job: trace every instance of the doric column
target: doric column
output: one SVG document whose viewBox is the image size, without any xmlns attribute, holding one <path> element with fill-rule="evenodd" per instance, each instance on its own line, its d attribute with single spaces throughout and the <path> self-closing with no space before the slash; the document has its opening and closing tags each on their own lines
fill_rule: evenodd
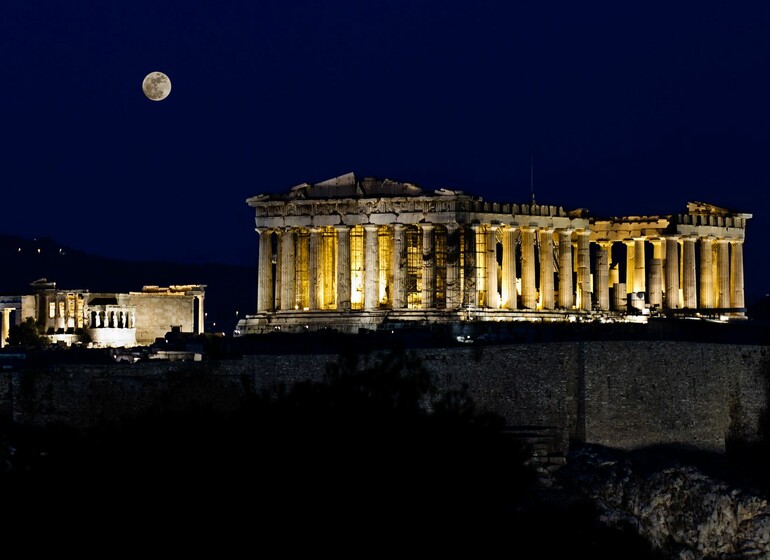
<svg viewBox="0 0 770 560">
<path fill-rule="evenodd" d="M 699 305 L 701 308 L 708 309 L 714 308 L 713 264 L 712 261 L 713 243 L 711 237 L 704 237 L 700 239 L 700 263 L 699 272 L 700 288 L 699 292 L 700 300 Z"/>
<path fill-rule="evenodd" d="M 422 256 L 423 260 L 422 275 L 422 282 L 421 305 L 423 309 L 435 308 L 435 249 L 434 224 L 424 223 L 419 226 L 422 233 Z"/>
<path fill-rule="evenodd" d="M 273 292 L 272 265 L 272 255 L 271 230 L 264 228 L 256 228 L 259 238 L 258 271 L 258 276 L 257 313 L 273 311 Z"/>
<path fill-rule="evenodd" d="M 655 307 L 660 308 L 662 305 L 662 264 L 661 259 L 655 258 L 651 258 L 649 265 L 649 279 L 647 289 L 647 296 L 648 302 L 651 308 Z"/>
<path fill-rule="evenodd" d="M 731 239 L 731 259 L 730 274 L 731 304 L 733 308 L 744 308 L 745 304 L 744 293 L 743 249 L 743 239 Z"/>
<path fill-rule="evenodd" d="M 665 238 L 666 246 L 666 262 L 665 266 L 666 286 L 666 308 L 673 309 L 680 307 L 679 296 L 679 267 L 678 244 L 678 238 L 674 236 Z"/>
<path fill-rule="evenodd" d="M 364 304 L 364 309 L 369 310 L 373 310 L 378 308 L 378 287 L 379 281 L 378 258 L 378 226 L 373 224 L 364 224 L 363 226 L 365 233 L 365 261 Z"/>
<path fill-rule="evenodd" d="M 627 239 L 623 240 L 626 250 L 625 286 L 628 294 L 629 294 L 635 291 L 635 287 L 636 249 L 636 243 L 634 239 Z"/>
<path fill-rule="evenodd" d="M 543 309 L 554 309 L 554 277 L 553 254 L 553 228 L 546 227 L 539 230 L 540 251 L 539 255 L 540 269 L 540 307 Z"/>
<path fill-rule="evenodd" d="M 502 265 L 502 284 L 501 288 L 502 296 L 501 307 L 508 309 L 517 309 L 516 272 L 516 259 L 515 244 L 516 228 L 512 226 L 503 226 L 502 235 L 503 260 Z"/>
<path fill-rule="evenodd" d="M 577 309 L 588 311 L 592 310 L 592 298 L 590 260 L 590 230 L 584 229 L 576 232 L 577 248 L 577 279 L 576 296 L 577 300 L 576 305 Z M 607 279 L 605 266 L 605 274 L 604 279 Z"/>
<path fill-rule="evenodd" d="M 572 230 L 567 229 L 558 231 L 559 247 L 559 278 L 558 301 L 558 307 L 565 309 L 571 309 L 573 305 L 572 256 Z"/>
<path fill-rule="evenodd" d="M 404 239 L 404 225 L 400 224 L 393 224 L 393 236 L 394 242 L 392 258 L 392 267 L 393 287 L 391 296 L 393 309 L 401 309 L 405 306 L 403 294 L 405 267 L 403 263 Z"/>
<path fill-rule="evenodd" d="M 473 307 L 481 307 L 482 305 L 488 305 L 488 297 L 482 301 L 480 295 L 487 294 L 488 283 L 487 282 L 487 270 L 486 249 L 480 254 L 479 246 L 486 247 L 486 241 L 482 224 L 475 223 L 470 225 L 470 231 L 472 231 L 473 241 L 472 248 L 475 261 L 475 288 L 470 295 Z"/>
<path fill-rule="evenodd" d="M 285 310 L 293 310 L 295 306 L 295 299 L 294 295 L 295 283 L 295 254 L 294 233 L 292 228 L 286 227 L 281 233 L 281 261 L 280 272 L 281 280 L 280 284 L 281 288 L 280 309 Z"/>
<path fill-rule="evenodd" d="M 10 316 L 11 308 L 3 308 L 0 317 L 0 348 L 5 347 L 7 343 L 7 339 L 9 335 L 10 320 Z"/>
<path fill-rule="evenodd" d="M 535 240 L 536 228 L 526 226 L 521 228 L 522 250 L 522 307 L 528 309 L 535 309 L 537 306 L 537 302 L 535 268 Z"/>
<path fill-rule="evenodd" d="M 496 230 L 497 226 L 493 225 L 487 225 L 485 232 L 486 261 L 487 291 L 487 306 L 494 309 L 499 308 L 498 278 L 497 269 L 496 246 Z"/>
<path fill-rule="evenodd" d="M 309 295 L 309 308 L 313 310 L 321 308 L 319 302 L 321 290 L 318 289 L 322 282 L 322 271 L 319 265 L 319 229 L 316 227 L 309 228 L 308 257 L 309 264 L 308 269 Z"/>
<path fill-rule="evenodd" d="M 613 309 L 617 311 L 628 311 L 628 305 L 627 300 L 628 294 L 625 283 L 613 283 Z"/>
<path fill-rule="evenodd" d="M 683 301 L 681 305 L 685 308 L 693 309 L 697 307 L 696 283 L 695 236 L 687 236 L 682 239 L 683 255 L 682 280 Z"/>
<path fill-rule="evenodd" d="M 595 275 L 596 293 L 597 303 L 600 309 L 605 311 L 610 309 L 609 285 L 609 254 L 611 245 L 611 241 L 600 241 L 598 244 L 599 247 L 596 254 Z M 585 304 L 586 303 L 581 300 L 579 309 L 586 309 Z M 580 267 L 577 272 L 580 276 Z M 590 293 L 586 295 L 590 297 Z"/>
<path fill-rule="evenodd" d="M 633 292 L 646 292 L 645 249 L 645 237 L 640 237 L 638 238 L 634 238 L 634 263 Z"/>
<path fill-rule="evenodd" d="M 463 266 L 462 270 L 461 293 L 462 307 L 478 307 L 478 289 L 479 291 L 476 251 L 476 229 L 473 224 L 466 224 L 461 229 Z"/>
<path fill-rule="evenodd" d="M 459 232 L 459 224 L 455 223 L 447 223 L 445 226 L 447 230 L 447 254 L 446 265 L 447 269 L 446 304 L 446 309 L 457 309 L 461 307 L 462 302 L 460 286 L 460 255 Z"/>
<path fill-rule="evenodd" d="M 659 238 L 654 238 L 649 240 L 653 247 L 653 254 L 650 262 L 649 283 L 647 290 L 647 298 L 651 307 L 656 307 L 661 308 L 663 303 L 663 261 L 662 254 L 663 240 Z"/>
<path fill-rule="evenodd" d="M 337 293 L 337 309 L 342 310 L 349 310 L 351 307 L 351 279 L 350 256 L 350 226 L 346 225 L 335 225 L 337 236 L 337 281 L 336 285 Z"/>
<path fill-rule="evenodd" d="M 731 305 L 730 290 L 730 270 L 729 255 L 729 240 L 725 239 L 717 239 L 716 243 L 717 247 L 717 285 L 718 289 L 717 294 L 717 308 L 729 308 Z"/>
</svg>

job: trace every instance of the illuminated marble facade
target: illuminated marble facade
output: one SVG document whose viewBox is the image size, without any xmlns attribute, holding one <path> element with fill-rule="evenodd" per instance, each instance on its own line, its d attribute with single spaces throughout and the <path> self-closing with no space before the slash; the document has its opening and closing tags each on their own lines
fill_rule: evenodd
<svg viewBox="0 0 770 560">
<path fill-rule="evenodd" d="M 4 347 L 12 325 L 18 325 L 29 317 L 33 318 L 44 334 L 52 342 L 69 345 L 86 340 L 91 347 L 130 347 L 150 345 L 176 327 L 182 332 L 198 334 L 203 332 L 205 285 L 144 286 L 140 292 L 117 293 L 96 293 L 86 290 L 58 289 L 55 282 L 41 279 L 31 284 L 33 294 L 18 296 L 0 296 L 0 347 Z"/>
<path fill-rule="evenodd" d="M 386 322 L 413 321 L 424 323 L 495 320 L 635 320 L 659 313 L 728 318 L 744 317 L 743 245 L 748 215 L 693 201 L 681 215 L 590 218 L 584 210 L 567 211 L 555 206 L 490 202 L 456 191 L 441 189 L 429 193 L 410 183 L 357 177 L 352 173 L 319 183 L 298 185 L 286 193 L 251 197 L 246 201 L 256 212 L 256 231 L 259 235 L 257 313 L 240 320 L 235 334 L 332 328 L 343 331 L 376 328 Z"/>
</svg>

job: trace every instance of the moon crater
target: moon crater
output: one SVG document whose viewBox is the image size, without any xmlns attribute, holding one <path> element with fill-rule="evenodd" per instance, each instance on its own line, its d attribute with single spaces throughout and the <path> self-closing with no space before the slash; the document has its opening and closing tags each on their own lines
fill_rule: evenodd
<svg viewBox="0 0 770 560">
<path fill-rule="evenodd" d="M 171 82 L 168 76 L 162 72 L 156 71 L 148 74 L 144 79 L 142 85 L 143 92 L 148 99 L 155 101 L 160 101 L 168 97 L 171 90 Z"/>
</svg>

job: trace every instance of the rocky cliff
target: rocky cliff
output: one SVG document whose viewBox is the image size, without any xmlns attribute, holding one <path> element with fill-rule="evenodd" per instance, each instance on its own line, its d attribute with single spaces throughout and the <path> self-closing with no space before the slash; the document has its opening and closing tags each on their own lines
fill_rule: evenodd
<svg viewBox="0 0 770 560">
<path fill-rule="evenodd" d="M 675 460 L 670 452 L 650 452 L 633 455 L 598 447 L 587 446 L 574 451 L 569 458 L 568 465 L 558 475 L 563 488 L 590 499 L 600 511 L 602 522 L 611 527 L 633 528 L 667 558 L 674 560 L 711 560 L 770 559 L 770 511 L 767 480 L 753 481 L 734 469 L 727 469 L 723 457 L 713 456 L 695 461 Z"/>
</svg>

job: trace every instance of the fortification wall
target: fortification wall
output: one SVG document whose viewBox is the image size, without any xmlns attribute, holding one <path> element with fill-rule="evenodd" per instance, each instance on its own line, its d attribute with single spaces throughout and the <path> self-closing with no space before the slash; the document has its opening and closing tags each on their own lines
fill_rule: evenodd
<svg viewBox="0 0 770 560">
<path fill-rule="evenodd" d="M 760 415 L 767 402 L 763 379 L 767 379 L 769 347 L 765 346 L 680 342 L 591 342 L 584 345 L 581 361 L 584 365 L 585 440 L 590 442 L 625 448 L 631 448 L 662 443 L 684 443 L 707 449 L 724 450 L 726 435 L 731 432 L 750 440 L 756 437 Z"/>
<path fill-rule="evenodd" d="M 557 435 L 557 445 L 564 451 L 571 439 L 623 448 L 631 448 L 662 443 L 681 443 L 723 452 L 727 433 L 731 431 L 749 440 L 756 436 L 760 415 L 767 402 L 764 384 L 770 347 L 679 342 L 610 341 L 542 343 L 516 345 L 410 349 L 434 375 L 439 389 L 456 389 L 465 384 L 480 409 L 503 415 L 509 425 L 551 427 Z M 0 375 L 0 414 L 34 426 L 62 423 L 84 427 L 155 411 L 182 410 L 198 405 L 227 410 L 238 406 L 242 398 L 275 384 L 291 385 L 303 379 L 321 379 L 327 364 L 338 359 L 334 354 L 265 354 L 218 362 L 142 362 L 134 364 L 60 364 L 44 368 L 5 372 Z M 363 363 L 376 359 L 378 353 L 368 354 Z"/>
</svg>

